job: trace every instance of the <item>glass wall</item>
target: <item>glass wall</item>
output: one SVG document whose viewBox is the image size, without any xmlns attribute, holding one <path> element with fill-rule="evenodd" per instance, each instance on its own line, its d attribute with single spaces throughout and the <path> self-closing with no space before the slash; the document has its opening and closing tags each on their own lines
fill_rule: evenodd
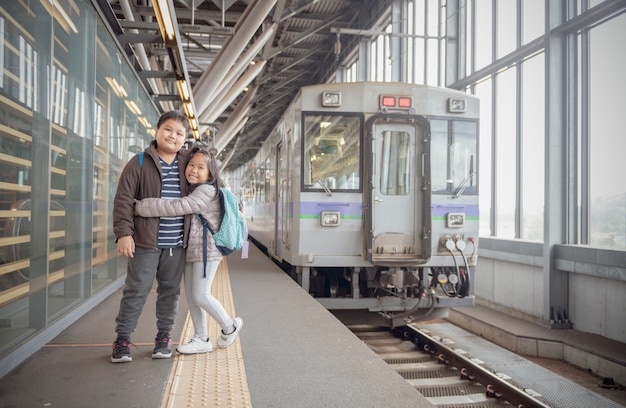
<svg viewBox="0 0 626 408">
<path fill-rule="evenodd" d="M 626 48 L 616 44 L 617 39 L 626 38 L 626 14 L 612 1 L 584 1 L 557 3 L 543 0 L 459 1 L 418 0 L 399 0 L 392 5 L 402 12 L 397 21 L 384 25 L 405 31 L 370 39 L 366 69 L 358 70 L 359 59 L 347 67 L 349 72 L 367 72 L 366 80 L 389 80 L 388 72 L 403 72 L 401 80 L 414 83 L 456 87 L 476 94 L 480 99 L 480 160 L 478 173 L 480 178 L 480 236 L 543 242 L 545 230 L 546 129 L 550 128 L 550 120 L 564 123 L 563 149 L 568 156 L 561 182 L 573 215 L 566 210 L 549 217 L 562 217 L 561 224 L 576 220 L 568 227 L 573 231 L 563 244 L 587 244 L 602 248 L 626 249 L 626 182 L 617 174 L 622 152 L 626 149 L 626 138 L 619 122 L 621 117 L 619 98 L 626 93 L 626 83 L 621 79 L 626 60 Z M 547 60 L 545 46 L 552 43 L 558 48 L 561 40 L 570 43 L 563 67 L 551 68 Z M 552 101 L 560 101 L 564 117 L 546 118 L 548 94 Z M 546 21 L 551 11 L 553 20 L 563 17 L 562 26 L 555 28 L 558 35 L 546 36 Z M 553 77 L 566 82 L 565 88 L 549 83 L 546 76 L 550 69 L 559 71 Z M 405 46 L 395 48 L 387 41 L 394 36 L 401 38 Z M 578 27 L 571 21 L 584 21 Z M 352 74 L 346 80 L 358 80 Z"/>
<path fill-rule="evenodd" d="M 543 241 L 544 197 L 544 188 L 545 168 L 544 164 L 545 150 L 544 134 L 545 130 L 545 82 L 544 77 L 545 57 L 543 52 L 528 59 L 521 64 L 521 91 L 520 133 L 521 173 L 521 210 L 519 234 L 522 239 L 539 242 Z"/>
<path fill-rule="evenodd" d="M 489 158 L 495 162 L 493 177 L 495 184 L 495 226 L 491 229 L 501 238 L 515 238 L 516 234 L 515 222 L 516 218 L 516 211 L 517 185 L 516 181 L 518 164 L 517 159 L 517 131 L 518 125 L 516 115 L 516 69 L 512 68 L 502 72 L 495 76 L 495 100 L 492 106 L 495 119 L 495 126 L 492 130 L 494 135 L 493 139 L 495 144 L 494 156 Z"/>
<path fill-rule="evenodd" d="M 88 0 L 56 1 L 41 0 L 28 2 L 3 2 L 0 6 L 0 357 L 4 355 L 97 293 L 125 273 L 125 264 L 117 257 L 115 240 L 110 217 L 119 173 L 128 159 L 152 139 L 152 124 L 156 124 L 158 113 L 105 26 Z"/>
<path fill-rule="evenodd" d="M 626 38 L 626 13 L 589 30 L 589 134 L 588 138 L 589 152 L 589 172 L 588 176 L 589 188 L 589 244 L 600 247 L 622 249 L 626 249 L 626 179 L 619 174 L 626 149 L 626 132 L 621 120 L 624 116 L 622 99 L 626 92 L 626 84 L 623 79 L 626 62 L 626 47 L 617 45 L 616 40 Z"/>
</svg>

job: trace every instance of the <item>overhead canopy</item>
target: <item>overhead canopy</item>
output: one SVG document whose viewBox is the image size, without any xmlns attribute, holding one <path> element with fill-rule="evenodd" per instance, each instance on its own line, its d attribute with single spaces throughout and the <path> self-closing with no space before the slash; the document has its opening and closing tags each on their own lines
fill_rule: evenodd
<svg viewBox="0 0 626 408">
<path fill-rule="evenodd" d="M 337 29 L 362 29 L 370 27 L 388 7 L 390 2 L 385 0 L 258 0 L 244 1 L 222 0 L 158 0 L 162 7 L 169 7 L 177 30 L 174 41 L 162 37 L 152 0 L 96 0 L 131 60 L 136 61 L 135 68 L 143 84 L 161 110 L 183 109 L 181 84 L 187 83 L 199 128 L 196 133 L 202 144 L 216 147 L 227 168 L 234 169 L 244 164 L 253 157 L 300 87 L 329 81 L 344 57 L 342 50 L 353 50 L 361 36 L 339 36 Z"/>
</svg>

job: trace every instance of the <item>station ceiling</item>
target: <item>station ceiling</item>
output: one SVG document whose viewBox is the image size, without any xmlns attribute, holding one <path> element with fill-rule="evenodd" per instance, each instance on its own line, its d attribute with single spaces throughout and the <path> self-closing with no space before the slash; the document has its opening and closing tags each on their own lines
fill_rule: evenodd
<svg viewBox="0 0 626 408">
<path fill-rule="evenodd" d="M 197 135 L 203 145 L 216 148 L 225 170 L 233 170 L 246 163 L 254 156 L 301 86 L 327 82 L 363 38 L 362 29 L 371 37 L 372 29 L 383 18 L 391 0 L 159 0 L 174 11 L 175 40 L 162 37 L 153 4 L 156 0 L 96 0 L 118 40 L 133 64 L 138 76 L 160 110 L 183 109 L 181 93 L 176 80 L 186 80 L 190 85 L 195 114 L 199 123 Z"/>
</svg>

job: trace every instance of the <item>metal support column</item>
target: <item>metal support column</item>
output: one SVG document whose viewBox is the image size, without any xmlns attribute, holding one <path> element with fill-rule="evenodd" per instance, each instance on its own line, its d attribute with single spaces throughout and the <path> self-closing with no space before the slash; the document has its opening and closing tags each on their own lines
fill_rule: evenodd
<svg viewBox="0 0 626 408">
<path fill-rule="evenodd" d="M 567 35 L 551 31 L 566 20 L 567 0 L 546 2 L 546 32 L 550 33 L 546 46 L 546 97 L 545 182 L 544 241 L 543 266 L 544 286 L 542 321 L 551 328 L 569 328 L 568 297 L 568 273 L 555 268 L 553 258 L 553 249 L 556 244 L 567 243 L 568 218 L 576 216 L 568 211 L 568 204 L 572 193 L 568 183 L 569 166 L 574 165 L 569 161 L 568 150 L 572 145 L 572 132 L 568 125 L 568 110 L 575 106 L 568 102 L 569 89 L 567 76 L 562 74 L 567 72 L 568 60 Z"/>
</svg>

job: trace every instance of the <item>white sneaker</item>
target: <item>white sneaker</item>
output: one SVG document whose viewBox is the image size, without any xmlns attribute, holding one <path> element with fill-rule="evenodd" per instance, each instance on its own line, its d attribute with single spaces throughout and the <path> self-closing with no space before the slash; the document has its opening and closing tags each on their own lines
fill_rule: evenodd
<svg viewBox="0 0 626 408">
<path fill-rule="evenodd" d="M 210 339 L 205 340 L 197 336 L 196 335 L 185 344 L 177 346 L 177 352 L 184 354 L 192 354 L 212 352 L 213 351 L 213 347 Z"/>
<path fill-rule="evenodd" d="M 235 340 L 237 336 L 243 325 L 243 319 L 237 316 L 234 320 L 234 324 L 235 330 L 231 333 L 226 335 L 222 330 L 217 342 L 219 347 L 225 348 L 231 345 Z"/>
</svg>

